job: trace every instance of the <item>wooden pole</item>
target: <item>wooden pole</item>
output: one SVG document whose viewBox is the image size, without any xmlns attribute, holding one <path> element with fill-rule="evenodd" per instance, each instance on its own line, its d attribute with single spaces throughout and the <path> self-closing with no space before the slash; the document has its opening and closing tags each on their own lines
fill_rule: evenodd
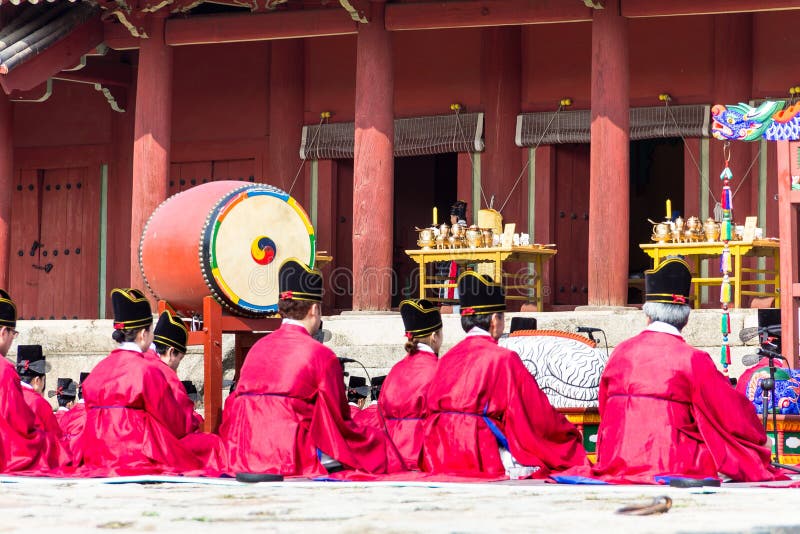
<svg viewBox="0 0 800 534">
<path fill-rule="evenodd" d="M 385 3 L 371 1 L 369 23 L 360 25 L 357 40 L 353 204 L 353 310 L 389 310 L 391 303 L 393 232 L 393 145 L 394 141 L 393 108 L 393 63 L 391 34 L 384 27 Z"/>
<path fill-rule="evenodd" d="M 629 255 L 629 73 L 627 21 L 619 14 L 619 0 L 608 0 L 604 9 L 594 11 L 592 26 L 591 123 L 590 190 L 588 261 L 588 305 L 593 306 L 624 306 L 627 302 L 627 287 Z"/>
<path fill-rule="evenodd" d="M 0 288 L 8 289 L 8 285 L 10 250 L 10 237 L 11 205 L 13 186 L 13 107 L 7 96 L 0 91 L 0 193 L 0 243 Z"/>
<path fill-rule="evenodd" d="M 481 98 L 485 116 L 485 150 L 481 156 L 481 185 L 487 204 L 494 195 L 493 209 L 498 210 L 502 209 L 503 221 L 516 223 L 518 228 L 523 232 L 526 212 L 523 208 L 527 205 L 527 181 L 523 178 L 513 191 L 514 185 L 522 169 L 521 155 L 523 151 L 515 145 L 516 119 L 520 111 L 521 99 L 521 31 L 519 27 L 503 27 L 482 29 L 481 74 Z M 471 207 L 474 214 L 481 208 L 489 208 L 489 204 Z"/>
<path fill-rule="evenodd" d="M 164 41 L 165 15 L 155 14 L 146 21 L 149 38 L 142 40 L 140 49 L 137 81 L 134 136 L 131 223 L 131 287 L 143 288 L 138 255 L 139 243 L 145 223 L 155 209 L 167 197 L 170 161 L 172 94 L 172 50 Z"/>
<path fill-rule="evenodd" d="M 300 164 L 297 141 L 301 136 L 304 114 L 304 44 L 302 39 L 273 41 L 270 45 L 269 133 L 266 182 L 289 191 Z M 304 200 L 304 176 L 302 172 L 290 193 L 308 209 Z"/>
</svg>

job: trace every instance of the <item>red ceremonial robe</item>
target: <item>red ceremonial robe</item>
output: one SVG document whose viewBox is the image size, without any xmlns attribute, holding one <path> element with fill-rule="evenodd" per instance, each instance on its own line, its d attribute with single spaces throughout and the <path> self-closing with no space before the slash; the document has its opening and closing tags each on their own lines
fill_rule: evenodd
<svg viewBox="0 0 800 534">
<path fill-rule="evenodd" d="M 202 431 L 203 419 L 194 409 L 194 402 L 190 398 L 177 373 L 168 365 L 164 363 L 155 351 L 149 350 L 145 354 L 154 358 L 160 366 L 161 371 L 169 384 L 172 394 L 183 412 L 189 431 L 181 440 L 181 444 L 192 452 L 209 470 L 221 472 L 227 471 L 228 463 L 222 443 L 218 435 Z"/>
<path fill-rule="evenodd" d="M 165 378 L 169 384 L 174 397 L 184 415 L 185 423 L 189 429 L 188 433 L 180 441 L 186 447 L 212 472 L 223 472 L 227 470 L 227 459 L 219 436 L 215 434 L 202 432 L 204 420 L 194 409 L 194 403 L 188 395 L 184 386 L 175 371 L 162 361 L 157 352 L 152 348 L 145 353 L 145 357 L 157 362 Z"/>
<path fill-rule="evenodd" d="M 390 471 L 403 470 L 419 470 L 424 432 L 424 420 L 428 413 L 427 398 L 428 389 L 436 371 L 438 358 L 427 346 L 421 345 L 419 350 L 410 354 L 394 365 L 383 383 L 379 398 L 379 419 L 383 419 L 386 430 L 402 459 L 398 466 L 392 465 L 393 454 L 389 453 Z"/>
<path fill-rule="evenodd" d="M 655 475 L 674 475 L 699 478 L 714 477 L 721 473 L 738 481 L 757 481 L 772 480 L 777 476 L 770 464 L 770 451 L 765 447 L 766 435 L 750 401 L 732 387 L 727 378 L 719 372 L 709 355 L 688 345 L 681 336 L 652 330 L 645 331 L 618 345 L 612 354 L 602 375 L 599 390 L 599 408 L 601 419 L 598 435 L 598 458 L 594 473 L 605 478 L 621 481 L 653 483 Z M 651 328 L 659 328 L 664 323 L 655 323 Z"/>
<path fill-rule="evenodd" d="M 133 343 L 124 343 L 98 364 L 84 382 L 83 391 L 87 414 L 84 432 L 77 442 L 73 455 L 82 458 L 84 466 L 78 471 L 78 475 L 103 476 L 145 474 L 174 474 L 200 470 L 204 465 L 180 441 L 191 429 L 191 419 L 176 400 L 161 368 L 162 364 L 139 352 Z"/>
<path fill-rule="evenodd" d="M 0 358 L 0 472 L 9 473 L 25 471 L 36 472 L 45 472 L 59 465 L 49 463 L 52 448 L 48 446 L 46 433 L 35 426 L 35 416 L 24 399 L 19 377 L 14 366 L 4 358 Z"/>
<path fill-rule="evenodd" d="M 345 390 L 342 368 L 333 352 L 312 338 L 302 325 L 285 321 L 279 329 L 261 339 L 251 348 L 242 367 L 236 389 L 227 400 L 220 432 L 228 452 L 229 469 L 233 472 L 279 473 L 285 475 L 319 476 L 327 473 L 318 459 L 318 451 L 327 454 L 347 467 L 375 473 L 385 472 L 386 466 L 385 437 L 375 429 L 359 426 L 351 420 Z"/>
<path fill-rule="evenodd" d="M 69 412 L 69 408 L 63 407 L 64 406 L 59 406 L 54 414 L 55 417 L 57 422 L 58 423 L 61 430 L 63 433 L 63 427 L 61 427 L 61 421 L 65 415 Z"/>
<path fill-rule="evenodd" d="M 86 407 L 84 401 L 81 399 L 75 403 L 71 409 L 62 416 L 59 422 L 62 432 L 62 436 L 61 441 L 62 445 L 71 456 L 73 465 L 81 465 L 82 459 L 75 456 L 76 449 L 75 444 L 83 432 L 86 420 Z"/>
<path fill-rule="evenodd" d="M 427 393 L 429 414 L 425 424 L 423 451 L 423 469 L 428 472 L 477 476 L 503 476 L 505 472 L 498 446 L 499 441 L 491 426 L 502 434 L 514 459 L 522 465 L 540 467 L 537 476 L 588 463 L 579 431 L 554 409 L 516 353 L 501 347 L 484 330 L 474 328 L 469 335 L 441 357 Z"/>
<path fill-rule="evenodd" d="M 49 403 L 41 394 L 37 392 L 28 384 L 21 382 L 23 397 L 28 406 L 34 414 L 35 418 L 34 425 L 44 433 L 47 449 L 48 463 L 51 467 L 68 465 L 71 457 L 61 444 L 62 431 Z"/>
</svg>

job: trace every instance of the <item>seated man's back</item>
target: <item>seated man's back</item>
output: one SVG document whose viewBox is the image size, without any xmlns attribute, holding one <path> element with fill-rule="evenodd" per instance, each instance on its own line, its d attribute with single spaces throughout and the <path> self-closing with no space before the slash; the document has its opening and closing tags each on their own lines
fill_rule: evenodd
<svg viewBox="0 0 800 534">
<path fill-rule="evenodd" d="M 468 336 L 442 357 L 428 391 L 429 416 L 426 422 L 423 450 L 423 467 L 426 471 L 467 475 L 503 476 L 508 468 L 519 466 L 533 467 L 542 474 L 588 463 L 580 435 L 576 428 L 554 409 L 516 353 L 498 346 L 496 342 L 503 330 L 504 297 L 500 288 L 483 277 L 467 271 L 458 281 L 463 326 Z"/>
<path fill-rule="evenodd" d="M 644 332 L 618 345 L 611 356 L 601 379 L 599 395 L 601 422 L 598 434 L 598 461 L 593 473 L 607 478 L 653 483 L 656 475 L 675 475 L 691 477 L 715 477 L 720 473 L 741 481 L 772 480 L 776 474 L 770 465 L 770 452 L 765 446 L 766 436 L 751 403 L 731 386 L 727 378 L 719 372 L 710 356 L 685 342 L 680 333 L 688 320 L 690 309 L 686 302 L 689 295 L 691 275 L 686 262 L 671 258 L 654 271 L 647 271 L 645 313 L 648 317 L 648 327 Z"/>
<path fill-rule="evenodd" d="M 350 418 L 341 365 L 332 351 L 311 337 L 309 328 L 316 331 L 320 324 L 321 277 L 295 260 L 287 260 L 280 270 L 281 298 L 279 308 L 285 319 L 280 328 L 257 342 L 248 353 L 235 390 L 226 404 L 220 433 L 228 452 L 229 469 L 233 472 L 270 473 L 312 476 L 328 473 L 322 462 L 329 458 L 347 467 L 373 472 L 384 472 L 386 465 L 385 439 L 379 431 L 356 425 Z"/>
</svg>

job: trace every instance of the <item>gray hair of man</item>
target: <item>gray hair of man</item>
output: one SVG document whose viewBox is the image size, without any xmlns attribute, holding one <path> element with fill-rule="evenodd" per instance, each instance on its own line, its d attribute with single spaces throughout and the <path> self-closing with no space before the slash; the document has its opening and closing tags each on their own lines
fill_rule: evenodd
<svg viewBox="0 0 800 534">
<path fill-rule="evenodd" d="M 647 317 L 653 322 L 658 321 L 672 325 L 680 331 L 685 327 L 688 322 L 691 309 L 689 305 L 672 304 L 655 302 L 646 302 L 642 308 Z"/>
</svg>

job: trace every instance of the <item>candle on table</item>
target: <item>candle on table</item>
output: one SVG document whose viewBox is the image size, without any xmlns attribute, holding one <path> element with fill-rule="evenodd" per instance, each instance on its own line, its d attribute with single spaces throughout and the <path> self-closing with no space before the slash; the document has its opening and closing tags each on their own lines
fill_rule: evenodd
<svg viewBox="0 0 800 534">
<path fill-rule="evenodd" d="M 671 200 L 667 198 L 666 203 L 666 218 L 670 220 L 672 219 Z"/>
<path fill-rule="evenodd" d="M 438 219 L 437 207 L 434 206 L 433 209 L 433 225 L 437 225 Z"/>
</svg>

